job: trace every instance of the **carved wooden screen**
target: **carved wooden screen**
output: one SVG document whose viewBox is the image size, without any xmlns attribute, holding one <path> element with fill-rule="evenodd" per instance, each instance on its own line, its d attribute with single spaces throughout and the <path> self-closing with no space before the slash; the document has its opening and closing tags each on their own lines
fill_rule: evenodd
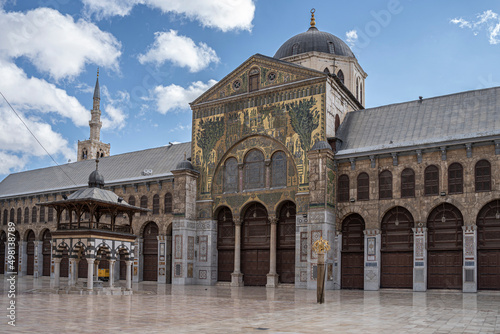
<svg viewBox="0 0 500 334">
<path fill-rule="evenodd" d="M 425 195 L 438 195 L 439 193 L 439 172 L 438 168 L 434 165 L 433 165 L 426 167 L 424 174 L 424 188 Z"/>
<path fill-rule="evenodd" d="M 358 201 L 361 200 L 369 200 L 369 177 L 367 173 L 361 173 L 358 175 L 357 182 L 357 197 Z"/>
<path fill-rule="evenodd" d="M 253 150 L 245 157 L 245 189 L 247 190 L 265 188 L 264 171 L 264 157 L 262 153 L 258 150 Z"/>
<path fill-rule="evenodd" d="M 148 207 L 148 200 L 147 196 L 143 195 L 140 200 L 140 204 L 141 208 L 147 209 Z M 142 211 L 140 214 L 142 216 L 148 215 L 147 214 L 147 212 Z"/>
<path fill-rule="evenodd" d="M 337 198 L 338 202 L 347 202 L 349 199 L 349 178 L 347 175 L 343 174 L 344 175 L 339 176 L 338 183 L 338 191 Z"/>
<path fill-rule="evenodd" d="M 448 203 L 444 203 L 434 209 L 430 214 L 427 222 L 428 232 L 428 250 L 446 249 L 453 250 L 458 249 L 462 249 L 462 242 L 463 234 L 462 230 L 463 222 L 463 218 L 461 212 L 454 206 Z"/>
<path fill-rule="evenodd" d="M 160 208 L 160 199 L 158 194 L 155 194 L 153 197 L 153 214 L 159 214 Z"/>
<path fill-rule="evenodd" d="M 238 186 L 238 170 L 237 161 L 235 158 L 231 158 L 226 161 L 225 167 L 224 180 L 224 192 L 229 193 L 233 192 L 237 192 Z"/>
<path fill-rule="evenodd" d="M 274 153 L 272 160 L 272 187 L 286 186 L 287 176 L 287 161 L 285 153 L 281 151 Z"/>
<path fill-rule="evenodd" d="M 167 213 L 172 213 L 173 209 L 172 208 L 172 197 L 171 193 L 166 193 L 164 199 L 164 212 Z"/>
<path fill-rule="evenodd" d="M 405 168 L 401 174 L 401 197 L 404 198 L 411 197 L 415 197 L 415 174 L 413 170 L 409 168 Z"/>
<path fill-rule="evenodd" d="M 392 190 L 392 174 L 390 171 L 386 170 L 379 174 L 379 199 L 390 199 L 393 197 Z"/>
<path fill-rule="evenodd" d="M 463 168 L 461 164 L 457 163 L 454 163 L 449 166 L 448 171 L 448 191 L 450 194 L 457 193 L 463 193 Z"/>
<path fill-rule="evenodd" d="M 476 163 L 475 168 L 475 192 L 486 191 L 491 191 L 491 164 L 486 160 L 481 160 Z"/>
</svg>

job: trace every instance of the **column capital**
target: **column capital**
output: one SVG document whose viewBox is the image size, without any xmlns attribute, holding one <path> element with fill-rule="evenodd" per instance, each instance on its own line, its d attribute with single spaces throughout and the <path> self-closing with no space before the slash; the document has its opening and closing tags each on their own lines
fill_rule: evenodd
<svg viewBox="0 0 500 334">
<path fill-rule="evenodd" d="M 274 215 L 269 215 L 268 218 L 271 225 L 273 225 L 277 224 L 278 220 L 278 218 Z"/>
<path fill-rule="evenodd" d="M 239 217 L 233 217 L 233 221 L 235 225 L 241 226 L 243 220 Z"/>
<path fill-rule="evenodd" d="M 88 263 L 92 263 L 92 265 L 95 261 L 95 258 L 86 258 L 87 262 Z"/>
<path fill-rule="evenodd" d="M 63 258 L 56 258 L 54 257 L 53 259 L 54 263 L 61 263 L 62 259 Z"/>
</svg>

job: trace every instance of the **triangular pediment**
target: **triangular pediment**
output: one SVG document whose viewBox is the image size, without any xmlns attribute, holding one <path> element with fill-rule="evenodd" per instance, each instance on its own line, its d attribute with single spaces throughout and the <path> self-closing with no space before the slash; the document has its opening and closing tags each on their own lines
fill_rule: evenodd
<svg viewBox="0 0 500 334">
<path fill-rule="evenodd" d="M 214 101 L 240 95 L 248 94 L 250 91 L 250 77 L 258 75 L 258 89 L 251 93 L 261 90 L 304 80 L 325 77 L 328 75 L 322 72 L 291 63 L 258 54 L 251 57 L 212 87 L 191 103 L 192 107 L 202 103 Z"/>
</svg>

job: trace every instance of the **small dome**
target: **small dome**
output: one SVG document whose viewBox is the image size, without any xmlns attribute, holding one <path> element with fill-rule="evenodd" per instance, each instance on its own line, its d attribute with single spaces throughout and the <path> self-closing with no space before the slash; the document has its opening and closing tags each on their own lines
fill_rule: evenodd
<svg viewBox="0 0 500 334">
<path fill-rule="evenodd" d="M 194 168 L 191 163 L 190 161 L 186 160 L 179 162 L 176 167 L 176 170 L 186 170 L 186 169 L 190 170 L 194 170 Z"/>
<path fill-rule="evenodd" d="M 331 146 L 325 141 L 319 141 L 315 143 L 311 150 L 317 150 L 326 149 L 330 149 L 331 151 Z"/>
<path fill-rule="evenodd" d="M 90 174 L 88 183 L 89 187 L 93 187 L 102 188 L 104 187 L 104 177 L 101 175 L 97 169 Z"/>
<path fill-rule="evenodd" d="M 273 58 L 280 59 L 294 55 L 295 55 L 314 51 L 355 58 L 355 57 L 348 45 L 339 38 L 329 33 L 320 31 L 312 25 L 307 31 L 292 37 L 283 44 L 278 50 Z"/>
</svg>

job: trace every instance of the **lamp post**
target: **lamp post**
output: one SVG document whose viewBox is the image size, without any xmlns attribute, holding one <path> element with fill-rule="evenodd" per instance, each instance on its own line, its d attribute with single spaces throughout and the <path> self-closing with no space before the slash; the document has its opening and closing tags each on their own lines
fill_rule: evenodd
<svg viewBox="0 0 500 334">
<path fill-rule="evenodd" d="M 322 236 L 320 239 L 314 242 L 312 249 L 318 255 L 317 270 L 317 303 L 321 304 L 324 303 L 324 299 L 325 273 L 325 255 L 331 248 L 327 240 L 322 239 Z"/>
</svg>

